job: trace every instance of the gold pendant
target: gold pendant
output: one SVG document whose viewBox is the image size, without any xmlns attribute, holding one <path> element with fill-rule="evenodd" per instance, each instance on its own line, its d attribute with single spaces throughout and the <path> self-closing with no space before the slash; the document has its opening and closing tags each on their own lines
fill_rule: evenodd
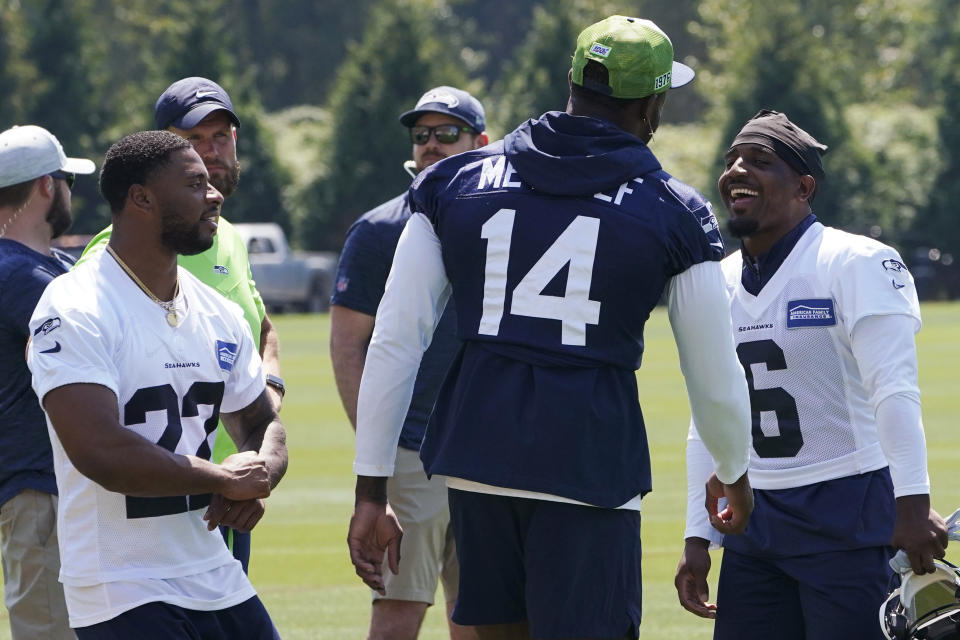
<svg viewBox="0 0 960 640">
<path fill-rule="evenodd" d="M 169 310 L 166 315 L 166 320 L 168 324 L 172 327 L 176 327 L 178 323 L 178 318 L 177 314 L 175 310 Z"/>
</svg>

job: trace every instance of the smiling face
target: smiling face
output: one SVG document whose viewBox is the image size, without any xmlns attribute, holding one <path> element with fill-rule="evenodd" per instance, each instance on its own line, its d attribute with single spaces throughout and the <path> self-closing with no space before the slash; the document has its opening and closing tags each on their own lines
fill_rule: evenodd
<svg viewBox="0 0 960 640">
<path fill-rule="evenodd" d="M 193 255 L 206 250 L 212 245 L 224 196 L 208 181 L 208 175 L 200 156 L 192 149 L 181 149 L 171 154 L 170 161 L 150 177 L 147 187 L 155 194 L 161 219 L 161 241 L 164 246 L 178 254 Z"/>
<path fill-rule="evenodd" d="M 777 241 L 810 213 L 809 200 L 815 187 L 813 176 L 799 174 L 771 150 L 761 145 L 748 143 L 735 146 L 725 156 L 725 170 L 718 180 L 718 188 L 725 206 L 730 214 L 728 227 L 732 235 L 743 239 L 745 247 L 751 255 L 756 256 L 766 252 Z"/>
</svg>

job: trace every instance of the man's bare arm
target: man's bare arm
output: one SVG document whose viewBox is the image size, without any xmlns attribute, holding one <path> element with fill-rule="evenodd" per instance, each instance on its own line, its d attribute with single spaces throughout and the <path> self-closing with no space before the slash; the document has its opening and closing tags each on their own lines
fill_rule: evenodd
<svg viewBox="0 0 960 640">
<path fill-rule="evenodd" d="M 375 317 L 338 305 L 332 305 L 330 309 L 331 322 L 330 352 L 336 384 L 342 403 L 353 428 L 356 429 L 357 400 L 368 346 L 373 332 Z"/>
<path fill-rule="evenodd" d="M 279 339 L 275 327 L 267 314 L 264 314 L 261 325 L 259 352 L 262 360 L 264 373 L 281 377 L 279 359 Z M 274 387 L 268 384 L 267 388 L 269 396 L 277 412 L 279 412 L 282 404 L 283 395 Z"/>
<path fill-rule="evenodd" d="M 117 399 L 112 390 L 98 384 L 69 384 L 52 390 L 43 397 L 43 405 L 67 455 L 78 471 L 108 490 L 131 496 L 149 497 L 209 493 L 219 493 L 231 499 L 242 500 L 264 497 L 270 493 L 268 469 L 262 460 L 242 460 L 228 467 L 217 465 L 201 458 L 176 454 L 146 439 L 120 424 Z"/>
<path fill-rule="evenodd" d="M 288 460 L 285 429 L 280 421 L 273 404 L 265 389 L 257 398 L 246 407 L 235 412 L 221 414 L 221 419 L 227 432 L 236 444 L 239 453 L 254 452 L 265 462 L 268 470 L 271 489 L 277 485 L 286 471 Z M 224 461 L 225 465 L 234 456 L 230 456 Z"/>
</svg>

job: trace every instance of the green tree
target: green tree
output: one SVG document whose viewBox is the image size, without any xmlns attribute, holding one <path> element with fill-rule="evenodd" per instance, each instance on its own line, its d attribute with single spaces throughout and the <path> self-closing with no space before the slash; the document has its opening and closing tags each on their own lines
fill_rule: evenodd
<svg viewBox="0 0 960 640">
<path fill-rule="evenodd" d="M 265 109 L 272 111 L 300 104 L 321 104 L 325 102 L 339 66 L 346 53 L 346 41 L 362 31 L 375 0 L 352 0 L 348 2 L 318 2 L 314 0 L 242 0 L 239 9 L 233 12 L 238 21 L 237 27 L 245 46 L 236 49 L 246 68 L 254 70 Z"/>
<path fill-rule="evenodd" d="M 226 0 L 165 0 L 162 45 L 158 50 L 159 70 L 162 88 L 151 95 L 151 117 L 153 103 L 167 85 L 179 79 L 191 76 L 207 77 L 221 84 L 230 95 L 241 124 L 238 134 L 238 156 L 242 167 L 241 184 L 236 194 L 224 206 L 225 215 L 234 222 L 273 221 L 290 230 L 290 218 L 282 196 L 282 186 L 288 179 L 276 158 L 273 138 L 262 122 L 263 112 L 254 74 L 241 66 L 240 44 L 236 22 L 240 20 L 231 9 L 232 3 Z"/>
<path fill-rule="evenodd" d="M 830 147 L 824 161 L 827 173 L 827 182 L 819 187 L 813 210 L 824 223 L 868 233 L 872 227 L 892 228 L 899 211 L 897 205 L 878 198 L 877 181 L 885 172 L 882 161 L 852 135 L 847 109 L 865 94 L 857 66 L 864 66 L 862 40 L 850 40 L 865 18 L 828 0 L 812 0 L 802 3 L 768 3 L 761 0 L 704 0 L 700 6 L 700 20 L 693 25 L 694 32 L 705 40 L 710 57 L 698 84 L 714 105 L 713 117 L 723 133 L 715 162 L 718 174 L 724 150 L 745 121 L 762 107 L 784 112 L 795 122 Z"/>
<path fill-rule="evenodd" d="M 911 230 L 910 243 L 913 248 L 930 247 L 937 249 L 933 256 L 938 255 L 947 277 L 953 281 L 954 295 L 960 294 L 960 228 L 957 222 L 956 208 L 960 198 L 960 81 L 960 50 L 956 47 L 960 34 L 960 0 L 944 0 L 938 6 L 937 16 L 929 38 L 930 50 L 938 52 L 939 65 L 935 77 L 937 89 L 930 96 L 938 103 L 937 120 L 938 138 L 936 147 L 940 153 L 941 167 L 930 190 L 929 205 L 921 212 Z"/>
<path fill-rule="evenodd" d="M 329 137 L 325 140 L 322 151 L 324 172 L 306 193 L 303 208 L 308 214 L 299 223 L 301 244 L 313 248 L 339 248 L 349 225 L 365 211 L 400 193 L 410 185 L 410 179 L 400 165 L 410 157 L 410 143 L 397 117 L 412 106 L 426 89 L 443 84 L 464 87 L 482 100 L 483 96 L 476 86 L 466 82 L 462 45 L 456 36 L 458 23 L 444 2 L 427 0 L 382 0 L 372 12 L 361 42 L 349 46 L 345 61 L 338 71 L 327 110 L 330 115 Z"/>
<path fill-rule="evenodd" d="M 15 124 L 24 123 L 30 97 L 29 87 L 36 76 L 36 70 L 24 54 L 29 38 L 29 30 L 17 0 L 0 0 L 0 85 L 3 91 L 3 98 L 0 102 L 0 130 L 4 130 Z"/>
<path fill-rule="evenodd" d="M 90 4 L 87 0 L 43 0 L 23 6 L 23 18 L 29 25 L 27 32 L 31 35 L 24 55 L 37 70 L 26 94 L 27 105 L 23 117 L 31 123 L 45 127 L 55 135 L 69 155 L 90 157 L 98 163 L 102 157 L 98 135 L 108 114 L 101 101 L 90 74 L 77 71 L 98 66 L 95 49 L 88 44 L 94 40 L 88 19 Z M 90 232 L 102 227 L 102 216 L 95 214 L 95 205 L 100 199 L 95 179 L 84 177 L 77 181 L 73 194 L 75 213 L 74 232 Z"/>
</svg>

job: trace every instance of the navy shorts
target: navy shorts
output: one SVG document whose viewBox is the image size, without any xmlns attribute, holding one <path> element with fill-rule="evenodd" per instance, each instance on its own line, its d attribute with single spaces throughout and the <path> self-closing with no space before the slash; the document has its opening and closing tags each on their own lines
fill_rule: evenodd
<svg viewBox="0 0 960 640">
<path fill-rule="evenodd" d="M 235 640 L 241 638 L 245 640 L 281 640 L 279 635 L 259 598 L 255 596 L 244 602 L 225 609 L 213 611 L 196 611 L 161 602 L 148 603 L 127 611 L 110 620 L 93 625 L 74 629 L 78 640 L 169 640 Z"/>
<path fill-rule="evenodd" d="M 774 559 L 743 554 L 725 548 L 719 579 L 714 640 L 743 640 L 749 638 L 776 638 L 782 640 L 883 640 L 877 613 L 888 592 L 891 572 L 888 563 L 890 552 L 889 547 L 873 547 L 864 549 L 841 551 Z"/>
<path fill-rule="evenodd" d="M 452 617 L 460 625 L 483 625 L 528 622 L 532 637 L 550 639 L 589 637 L 616 638 L 638 638 L 641 615 L 641 561 L 640 512 L 607 509 L 556 502 L 509 497 L 449 489 L 449 503 L 460 568 L 459 593 Z"/>
</svg>

